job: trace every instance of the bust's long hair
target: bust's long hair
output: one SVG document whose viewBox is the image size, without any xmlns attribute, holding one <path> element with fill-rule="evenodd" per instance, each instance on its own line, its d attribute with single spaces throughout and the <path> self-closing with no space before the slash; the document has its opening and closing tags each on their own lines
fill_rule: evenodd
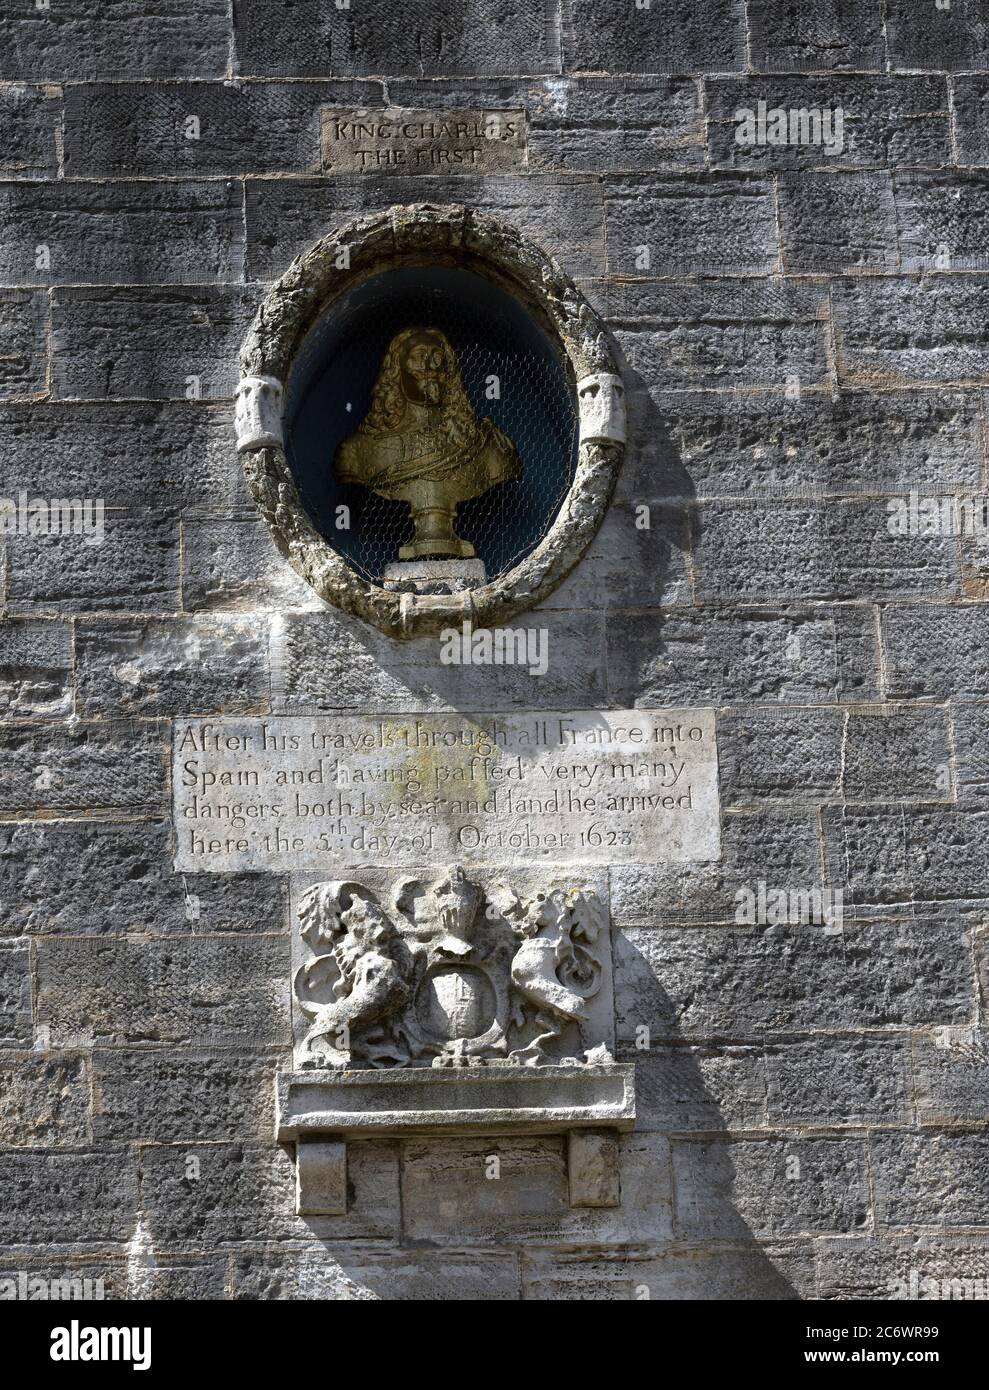
<svg viewBox="0 0 989 1390">
<path fill-rule="evenodd" d="M 399 428 L 408 404 L 402 385 L 402 364 L 407 351 L 414 340 L 426 337 L 435 339 L 444 356 L 444 395 L 442 404 L 437 410 L 440 431 L 454 448 L 462 448 L 470 444 L 479 426 L 465 389 L 456 355 L 445 334 L 434 328 L 410 328 L 401 331 L 393 337 L 386 352 L 373 390 L 370 407 L 359 429 L 360 433 L 374 435 L 394 432 Z"/>
</svg>

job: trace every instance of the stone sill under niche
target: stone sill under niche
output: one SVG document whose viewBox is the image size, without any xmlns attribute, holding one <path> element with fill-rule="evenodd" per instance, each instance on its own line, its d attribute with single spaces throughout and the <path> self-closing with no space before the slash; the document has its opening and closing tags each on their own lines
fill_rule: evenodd
<svg viewBox="0 0 989 1390">
<path fill-rule="evenodd" d="M 570 1204 L 577 1207 L 612 1207 L 620 1205 L 617 1133 L 631 1131 L 635 1121 L 634 1063 L 596 1063 L 558 1066 L 492 1066 L 359 1070 L 313 1070 L 279 1074 L 277 1085 L 277 1137 L 280 1142 L 295 1143 L 297 1164 L 297 1213 L 301 1215 L 336 1215 L 346 1213 L 346 1143 L 349 1138 L 567 1134 Z"/>
</svg>

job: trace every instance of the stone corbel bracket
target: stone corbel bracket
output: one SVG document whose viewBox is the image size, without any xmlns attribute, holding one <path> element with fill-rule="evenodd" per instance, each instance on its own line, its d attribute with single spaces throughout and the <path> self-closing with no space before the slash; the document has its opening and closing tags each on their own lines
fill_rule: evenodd
<svg viewBox="0 0 989 1390">
<path fill-rule="evenodd" d="M 591 544 L 607 512 L 625 450 L 624 395 L 619 368 L 601 321 L 575 284 L 550 256 L 511 225 L 466 207 L 414 204 L 363 217 L 337 229 L 298 258 L 271 289 L 259 309 L 241 352 L 242 378 L 237 396 L 237 440 L 248 486 L 281 554 L 322 599 L 395 638 L 408 639 L 468 621 L 475 627 L 494 627 L 549 597 Z M 288 383 L 293 364 L 311 327 L 343 294 L 375 275 L 401 266 L 426 264 L 463 267 L 498 283 L 518 298 L 553 340 L 576 391 L 581 427 L 576 475 L 556 517 L 540 544 L 516 566 L 466 595 L 443 597 L 393 593 L 362 578 L 316 529 L 303 506 L 286 457 L 281 418 L 281 383 Z"/>
<path fill-rule="evenodd" d="M 614 1207 L 620 1204 L 617 1134 L 633 1130 L 635 1118 L 634 1063 L 590 1063 L 579 1065 L 524 1067 L 486 1066 L 454 1068 L 343 1071 L 327 1070 L 280 1074 L 277 1085 L 277 1140 L 297 1145 L 297 1212 L 302 1215 L 337 1215 L 346 1212 L 346 1143 L 349 1138 L 567 1134 L 570 1200 L 574 1207 Z"/>
<path fill-rule="evenodd" d="M 282 449 L 284 444 L 282 423 L 283 387 L 279 380 L 270 376 L 241 378 L 236 394 L 235 429 L 238 453 L 270 448 Z"/>
</svg>

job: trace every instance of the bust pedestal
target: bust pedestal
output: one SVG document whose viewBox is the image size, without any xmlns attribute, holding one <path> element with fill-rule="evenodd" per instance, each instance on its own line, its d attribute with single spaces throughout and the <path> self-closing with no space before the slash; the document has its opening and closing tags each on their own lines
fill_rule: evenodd
<svg viewBox="0 0 989 1390">
<path fill-rule="evenodd" d="M 486 572 L 482 559 L 415 560 L 394 562 L 385 566 L 382 579 L 383 587 L 393 592 L 429 595 L 439 595 L 465 592 L 482 587 L 486 582 Z"/>
</svg>

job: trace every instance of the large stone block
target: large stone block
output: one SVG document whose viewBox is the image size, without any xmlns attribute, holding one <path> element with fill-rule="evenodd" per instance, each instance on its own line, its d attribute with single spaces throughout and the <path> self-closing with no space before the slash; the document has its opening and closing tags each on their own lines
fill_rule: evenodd
<svg viewBox="0 0 989 1390">
<path fill-rule="evenodd" d="M 788 377 L 800 388 L 820 387 L 827 370 L 822 326 L 817 323 L 796 323 L 787 319 L 765 326 L 743 306 L 730 311 L 722 321 L 695 317 L 684 305 L 684 316 L 676 321 L 616 326 L 615 336 L 628 367 L 627 382 L 634 393 L 687 391 L 702 389 L 706 383 L 720 390 L 737 392 L 783 388 Z M 637 413 L 638 402 L 633 398 L 632 409 Z"/>
<path fill-rule="evenodd" d="M 407 75 L 435 77 L 455 75 L 555 72 L 559 69 L 558 39 L 546 8 L 539 4 L 521 7 L 512 0 L 410 0 L 399 9 L 385 0 L 334 7 L 311 0 L 236 0 L 235 25 L 238 71 L 245 74 L 295 77 L 310 75 Z"/>
<path fill-rule="evenodd" d="M 53 393 L 60 399 L 144 398 L 149 399 L 211 399 L 232 397 L 239 377 L 238 354 L 260 296 L 256 288 L 214 288 L 206 286 L 157 288 L 65 288 L 54 291 L 52 308 L 54 360 Z"/>
<path fill-rule="evenodd" d="M 883 76 L 834 73 L 824 76 L 786 75 L 716 78 L 704 81 L 709 113 L 708 138 L 713 167 L 770 172 L 787 169 L 935 167 L 952 164 L 951 116 L 946 79 L 942 76 Z M 742 127 L 738 112 L 758 113 L 760 102 L 765 102 L 767 110 L 831 111 L 833 123 L 841 110 L 840 144 L 836 123 L 830 129 L 837 146 L 831 154 L 822 143 L 739 143 L 736 137 Z"/>
<path fill-rule="evenodd" d="M 233 447 L 230 405 L 182 400 L 166 402 L 35 403 L 0 406 L 0 448 L 6 457 L 16 458 L 23 483 L 31 496 L 102 499 L 107 508 L 140 509 L 153 499 L 156 509 L 180 510 L 196 507 L 227 508 L 248 502 L 241 463 Z"/>
<path fill-rule="evenodd" d="M 162 821 L 93 822 L 65 820 L 0 825 L 0 928 L 6 934 L 57 934 L 61 935 L 143 933 L 211 934 L 223 931 L 277 933 L 287 926 L 287 890 L 278 875 L 207 875 L 192 881 L 172 871 L 172 827 Z"/>
<path fill-rule="evenodd" d="M 0 1214 L 0 1243 L 17 1247 L 44 1246 L 54 1252 L 87 1245 L 123 1244 L 131 1238 L 137 1223 L 137 1179 L 132 1155 L 122 1147 L 99 1150 L 86 1149 L 58 1152 L 19 1150 L 0 1152 L 0 1182 L 6 1195 Z"/>
<path fill-rule="evenodd" d="M 152 725 L 113 723 L 76 723 L 71 726 L 8 725 L 0 728 L 0 811 L 16 813 L 130 810 L 150 811 L 160 805 L 167 789 L 161 730 Z"/>
<path fill-rule="evenodd" d="M 954 1029 L 935 1030 L 932 1036 L 915 1035 L 912 1041 L 912 1066 L 918 1121 L 927 1125 L 984 1124 L 989 1120 L 989 1040 L 983 1030 L 959 1027 Z M 984 940 L 979 941 L 979 957 L 984 957 Z"/>
<path fill-rule="evenodd" d="M 610 873 L 612 916 L 617 924 L 650 926 L 677 923 L 733 923 L 736 919 L 739 888 L 752 888 L 760 879 L 773 886 L 821 887 L 820 839 L 816 811 L 810 807 L 762 805 L 757 811 L 732 811 L 723 817 L 721 859 L 688 865 L 659 865 L 613 866 Z"/>
<path fill-rule="evenodd" d="M 31 949 L 26 942 L 2 942 L 0 946 L 0 1047 L 31 1047 L 33 1035 L 33 1019 Z"/>
<path fill-rule="evenodd" d="M 723 1243 L 709 1247 L 692 1245 L 658 1254 L 589 1252 L 561 1253 L 525 1251 L 522 1268 L 523 1299 L 537 1301 L 783 1301 L 814 1297 L 814 1268 L 811 1242 L 788 1241 L 759 1244 L 752 1241 L 733 1245 Z"/>
<path fill-rule="evenodd" d="M 289 1150 L 280 1146 L 230 1143 L 151 1145 L 141 1147 L 142 1195 L 153 1245 L 183 1251 L 264 1241 L 395 1240 L 399 1233 L 398 1149 L 395 1145 L 379 1141 L 371 1144 L 355 1143 L 348 1146 L 348 1213 L 339 1216 L 303 1217 L 295 1215 L 295 1161 Z"/>
<path fill-rule="evenodd" d="M 885 170 L 874 172 L 804 172 L 783 174 L 778 182 L 784 265 L 792 273 L 844 273 L 854 270 L 889 270 L 898 268 L 897 220 L 891 173 Z"/>
<path fill-rule="evenodd" d="M 985 1227 L 989 1192 L 989 1136 L 984 1127 L 977 1132 L 954 1131 L 918 1134 L 876 1133 L 870 1142 L 877 1221 L 886 1229 L 919 1226 L 958 1227 Z"/>
<path fill-rule="evenodd" d="M 842 773 L 843 716 L 836 710 L 770 710 L 720 713 L 718 717 L 719 778 L 725 805 L 747 805 L 765 798 L 793 803 L 805 799 L 815 801 L 831 798 L 838 794 Z"/>
<path fill-rule="evenodd" d="M 652 77 L 577 77 L 534 85 L 527 93 L 529 166 L 536 169 L 613 174 L 621 172 L 639 173 L 704 164 L 704 136 L 697 85 L 687 78 Z"/>
<path fill-rule="evenodd" d="M 72 636 L 69 624 L 56 621 L 9 621 L 0 626 L 0 712 L 7 719 L 50 718 L 64 717 L 72 713 Z"/>
<path fill-rule="evenodd" d="M 885 680 L 889 698 L 940 700 L 951 697 L 980 698 L 989 695 L 989 605 L 982 603 L 961 603 L 948 606 L 897 604 L 880 610 L 881 636 L 885 659 Z"/>
<path fill-rule="evenodd" d="M 758 72 L 782 72 L 835 70 L 884 71 L 886 61 L 881 14 L 872 0 L 826 0 L 812 7 L 795 6 L 791 0 L 748 0 L 747 11 L 753 68 Z"/>
<path fill-rule="evenodd" d="M 612 702 L 628 707 L 641 707 L 773 700 L 787 704 L 828 702 L 834 697 L 836 669 L 835 626 L 824 609 L 740 608 L 734 611 L 690 610 L 612 615 L 607 619 L 609 688 Z"/>
<path fill-rule="evenodd" d="M 332 230 L 357 217 L 406 203 L 464 204 L 512 223 L 558 260 L 570 276 L 602 274 L 605 262 L 604 202 L 601 182 L 589 176 L 540 175 L 479 178 L 468 174 L 443 178 L 431 175 L 395 176 L 382 179 L 362 175 L 340 176 L 332 181 L 332 200 L 325 180 L 252 180 L 247 183 L 248 276 L 252 280 L 274 280 L 286 270 L 292 259 Z"/>
<path fill-rule="evenodd" d="M 9 0 L 0 23 L 0 68 L 6 80 L 57 81 L 70 76 L 121 78 L 225 75 L 231 42 L 228 0 L 202 0 L 193 8 L 173 5 L 170 0 L 61 0 L 43 9 L 32 0 Z"/>
<path fill-rule="evenodd" d="M 313 173 L 320 171 L 320 107 L 329 104 L 364 108 L 382 100 L 379 84 L 194 82 L 151 85 L 143 83 L 81 84 L 66 88 L 65 172 L 73 177 L 99 177 Z"/>
<path fill-rule="evenodd" d="M 655 440 L 656 424 L 652 404 L 676 421 L 679 392 L 781 388 L 801 391 L 824 382 L 828 371 L 825 339 L 827 307 L 818 285 L 779 285 L 765 279 L 706 280 L 702 289 L 693 281 L 645 280 L 608 283 L 602 291 L 602 307 L 626 360 L 632 442 Z M 709 396 L 709 408 L 717 408 L 716 401 Z"/>
<path fill-rule="evenodd" d="M 273 936 L 229 936 L 155 939 L 48 938 L 38 948 L 38 1012 L 56 1046 L 179 1044 L 238 1052 L 263 1052 L 282 1047 L 288 1037 L 288 942 Z"/>
<path fill-rule="evenodd" d="M 822 1300 L 887 1301 L 918 1301 L 984 1300 L 989 1282 L 989 1238 L 980 1235 L 950 1236 L 943 1231 L 905 1235 L 885 1234 L 867 1237 L 824 1238 L 815 1245 L 818 1276 L 817 1297 Z"/>
<path fill-rule="evenodd" d="M 259 516 L 237 516 L 220 519 L 193 517 L 183 522 L 183 566 L 182 585 L 183 607 L 188 610 L 202 610 L 271 613 L 283 616 L 287 611 L 325 611 L 325 607 L 310 587 L 276 549 L 269 528 Z M 280 616 L 272 618 L 276 626 L 280 623 Z"/>
<path fill-rule="evenodd" d="M 833 597 L 835 590 L 832 550 L 829 541 L 825 509 L 813 499 L 802 501 L 710 501 L 698 506 L 692 514 L 694 551 L 695 589 L 699 602 L 780 601 Z"/>
<path fill-rule="evenodd" d="M 974 992 L 969 944 L 956 922 L 919 919 L 903 923 L 844 924 L 843 931 L 829 934 L 818 924 L 766 927 L 696 927 L 656 930 L 628 927 L 615 937 L 615 984 L 618 1039 L 633 1046 L 645 1027 L 652 1042 L 700 1039 L 764 1040 L 768 1035 L 794 1029 L 841 1030 L 889 1025 L 963 1022 L 970 1016 Z"/>
<path fill-rule="evenodd" d="M 46 292 L 18 289 L 0 289 L 0 338 L 5 346 L 0 358 L 0 401 L 31 400 L 43 395 L 47 388 L 49 315 Z M 17 483 L 16 473 L 11 475 L 10 488 Z M 31 486 L 31 480 L 25 476 L 22 486 Z"/>
<path fill-rule="evenodd" d="M 879 643 L 875 608 L 868 606 L 840 605 L 833 609 L 837 660 L 836 696 L 839 704 L 862 704 L 881 701 L 884 697 L 881 683 Z"/>
<path fill-rule="evenodd" d="M 77 713 L 91 717 L 111 717 L 116 713 L 148 716 L 234 712 L 263 713 L 268 708 L 267 627 L 255 619 L 225 618 L 182 618 L 133 622 L 84 622 L 76 626 Z"/>
<path fill-rule="evenodd" d="M 985 806 L 989 801 L 989 705 L 959 703 L 952 706 L 952 718 L 954 749 L 955 793 L 959 802 Z"/>
<path fill-rule="evenodd" d="M 59 182 L 55 183 L 14 182 L 0 185 L 0 280 L 10 285 L 150 283 L 157 284 L 239 281 L 243 279 L 244 241 L 241 186 L 231 181 L 155 183 Z M 38 269 L 39 246 L 47 248 L 47 266 Z"/>
<path fill-rule="evenodd" d="M 58 157 L 56 133 L 61 115 L 61 98 L 50 89 L 37 89 L 5 85 L 0 93 L 0 111 L 2 115 L 4 134 L 4 147 L 0 154 L 0 173 L 3 177 L 32 178 L 57 177 Z M 7 21 L 0 17 L 0 35 Z M 6 79 L 8 66 L 4 63 L 2 67 Z"/>
<path fill-rule="evenodd" d="M 779 268 L 779 247 L 771 187 L 765 180 L 713 175 L 656 178 L 647 176 L 618 178 L 609 173 L 605 186 L 608 229 L 608 267 L 610 274 L 624 277 L 676 275 L 767 274 Z"/>
<path fill-rule="evenodd" d="M 83 1301 L 126 1298 L 128 1294 L 128 1276 L 126 1254 L 122 1249 L 113 1250 L 94 1248 L 87 1252 L 72 1250 L 49 1255 L 42 1246 L 36 1249 L 23 1249 L 17 1254 L 5 1254 L 0 1260 L 0 1295 L 4 1300 Z"/>
<path fill-rule="evenodd" d="M 907 391 L 877 395 L 864 391 L 824 395 L 804 391 L 794 400 L 777 393 L 717 395 L 700 391 L 693 393 L 668 393 L 657 398 L 683 469 L 659 470 L 652 454 L 632 482 L 629 477 L 634 455 L 623 465 L 623 486 L 634 495 L 720 497 L 845 496 L 858 493 L 907 495 L 912 487 L 922 493 L 981 488 L 979 437 L 981 427 L 979 393 Z"/>
<path fill-rule="evenodd" d="M 885 808 L 828 807 L 822 812 L 826 864 L 844 877 L 847 902 L 858 904 L 901 904 L 909 914 L 914 903 L 935 903 L 985 899 L 989 857 L 987 811 L 945 807 L 916 807 L 907 821 L 900 806 Z"/>
<path fill-rule="evenodd" d="M 948 6 L 918 5 L 912 0 L 886 0 L 884 24 L 893 70 L 926 70 L 969 71 L 987 67 L 986 37 L 989 9 L 984 0 L 952 0 Z"/>
<path fill-rule="evenodd" d="M 880 277 L 862 277 L 834 282 L 833 290 L 838 373 L 841 382 L 876 389 L 898 388 L 912 383 L 989 384 L 989 350 L 979 329 L 989 306 L 989 278 L 981 275 L 929 275 L 917 280 Z"/>
<path fill-rule="evenodd" d="M 912 1083 L 908 1041 L 898 1038 L 847 1035 L 836 1037 L 818 1035 L 811 1039 L 768 1045 L 764 1052 L 769 1123 L 789 1127 L 822 1127 L 902 1124 L 912 1119 Z"/>
<path fill-rule="evenodd" d="M 986 270 L 989 266 L 989 174 L 951 172 L 899 174 L 895 176 L 896 210 L 903 271 Z"/>
<path fill-rule="evenodd" d="M 60 521 L 58 534 L 17 535 L 8 543 L 8 610 L 14 614 L 83 612 L 116 609 L 124 612 L 171 611 L 178 607 L 179 569 L 179 526 L 174 517 L 153 513 L 97 509 L 98 499 L 82 499 L 72 514 L 71 531 Z"/>
<path fill-rule="evenodd" d="M 154 1263 L 145 1269 L 135 1268 L 133 1260 L 130 1265 L 127 1297 L 132 1298 L 188 1302 L 219 1301 L 228 1298 L 226 1280 L 228 1259 L 224 1251 L 209 1252 L 203 1257 L 154 1253 Z"/>
<path fill-rule="evenodd" d="M 891 711 L 849 711 L 846 718 L 842 763 L 842 791 L 848 800 L 867 800 L 922 799 L 942 801 L 950 797 L 950 763 L 951 751 L 947 713 L 940 709 L 914 709 L 898 707 Z"/>
<path fill-rule="evenodd" d="M 168 1143 L 186 1140 L 269 1140 L 274 1128 L 274 1087 L 272 1070 L 249 1058 L 230 1053 L 195 1053 L 110 1049 L 93 1054 L 93 1127 L 97 1141 L 152 1140 Z"/>
<path fill-rule="evenodd" d="M 596 5 L 595 0 L 565 0 L 562 11 L 564 64 L 567 70 L 631 73 L 731 71 L 745 68 L 745 19 L 742 6 L 735 0 L 714 0 L 700 10 L 686 0 L 672 0 L 640 8 L 631 4 Z"/>
<path fill-rule="evenodd" d="M 959 163 L 969 166 L 983 166 L 989 163 L 989 136 L 987 132 L 987 116 L 989 112 L 989 76 L 972 75 L 956 77 L 953 81 L 953 107 Z"/>
<path fill-rule="evenodd" d="M 626 1057 L 635 1062 L 636 1102 L 636 1131 L 673 1132 L 743 1130 L 765 1128 L 767 1120 L 765 1066 L 760 1047 L 701 1045 L 656 1046 L 644 1052 L 630 1047 Z"/>
<path fill-rule="evenodd" d="M 909 597 L 944 598 L 958 594 L 962 588 L 956 540 L 952 535 L 906 536 L 891 533 L 891 523 L 895 531 L 901 511 L 898 498 L 895 508 L 889 499 L 871 498 L 854 498 L 827 504 L 822 513 L 828 534 L 833 596 L 848 599 Z"/>
<path fill-rule="evenodd" d="M 582 709 L 598 707 L 605 702 L 605 673 L 600 657 L 603 646 L 603 617 L 598 613 L 539 611 L 514 619 L 511 627 L 537 633 L 547 660 L 544 674 L 531 674 L 528 665 L 457 665 L 440 663 L 441 641 L 439 635 L 401 643 L 329 613 L 289 615 L 272 637 L 272 706 L 280 713 L 289 714 L 323 710 L 367 710 L 370 698 L 379 711 L 415 711 L 443 709 Z"/>
<path fill-rule="evenodd" d="M 447 1245 L 485 1245 L 493 1243 L 544 1243 L 559 1246 L 630 1244 L 666 1241 L 671 1233 L 669 1153 L 667 1143 L 656 1135 L 630 1135 L 619 1140 L 621 1206 L 617 1208 L 570 1208 L 565 1139 L 548 1137 L 489 1139 L 468 1138 L 405 1143 L 402 1168 L 403 1235 L 407 1241 L 427 1240 Z"/>
<path fill-rule="evenodd" d="M 90 1106 L 90 1083 L 86 1062 L 81 1056 L 67 1055 L 41 1056 L 37 1054 L 14 1053 L 9 1055 L 0 1054 L 0 1145 L 4 1148 L 32 1148 L 81 1145 L 91 1141 Z"/>
<path fill-rule="evenodd" d="M 536 613 L 546 609 L 602 609 L 633 607 L 665 607 L 692 603 L 688 558 L 690 543 L 687 515 L 678 508 L 648 505 L 645 512 L 632 505 L 615 500 L 584 556 L 556 591 L 538 606 Z"/>
<path fill-rule="evenodd" d="M 733 1140 L 676 1139 L 673 1149 L 677 1234 L 693 1240 L 786 1236 L 812 1231 L 854 1234 L 869 1226 L 868 1179 L 863 1141 L 840 1138 L 809 1138 L 801 1136 L 785 1139 Z"/>
</svg>

